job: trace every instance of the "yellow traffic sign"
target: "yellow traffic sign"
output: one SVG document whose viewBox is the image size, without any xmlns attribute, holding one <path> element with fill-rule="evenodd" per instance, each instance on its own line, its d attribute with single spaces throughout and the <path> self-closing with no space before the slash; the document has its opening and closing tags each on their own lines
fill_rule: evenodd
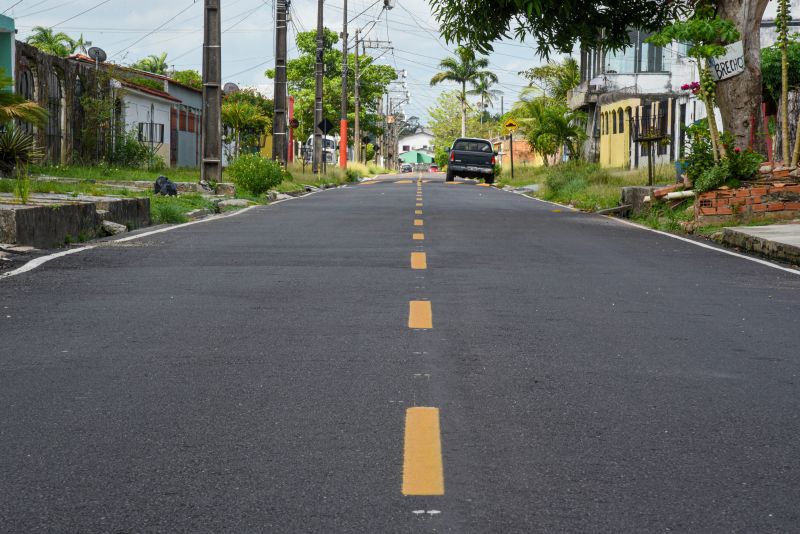
<svg viewBox="0 0 800 534">
<path fill-rule="evenodd" d="M 504 126 L 507 130 L 511 132 L 515 131 L 518 127 L 518 125 L 514 120 L 513 118 L 509 118 L 504 124 Z"/>
</svg>

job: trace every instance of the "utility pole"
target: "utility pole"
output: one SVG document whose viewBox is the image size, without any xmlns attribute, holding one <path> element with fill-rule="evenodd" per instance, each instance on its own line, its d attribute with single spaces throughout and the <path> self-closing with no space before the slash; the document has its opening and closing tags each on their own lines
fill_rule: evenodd
<svg viewBox="0 0 800 534">
<path fill-rule="evenodd" d="M 324 0 L 318 0 L 317 29 L 317 39 L 315 73 L 315 79 L 316 83 L 315 90 L 314 123 L 313 127 L 314 137 L 314 141 L 312 167 L 312 172 L 316 174 L 320 172 L 320 163 L 322 158 L 323 150 L 322 152 L 323 133 L 319 126 L 323 119 L 323 101 L 324 35 L 323 18 Z"/>
<path fill-rule="evenodd" d="M 361 145 L 360 126 L 360 95 L 359 86 L 360 82 L 359 61 L 359 37 L 360 29 L 356 27 L 355 34 L 354 71 L 354 110 L 355 114 L 354 121 L 354 161 L 360 162 Z"/>
<path fill-rule="evenodd" d="M 347 85 L 348 61 L 348 44 L 347 21 L 348 12 L 347 9 L 347 0 L 343 0 L 343 18 L 342 45 L 342 86 L 341 105 L 340 128 L 339 159 L 339 164 L 340 168 L 345 169 L 347 165 L 347 134 L 348 130 L 347 113 L 348 96 Z"/>
<path fill-rule="evenodd" d="M 275 65 L 273 133 L 272 158 L 279 161 L 282 165 L 286 166 L 288 153 L 287 142 L 287 108 L 286 104 L 287 96 L 287 75 L 286 71 L 287 55 L 287 0 L 276 0 L 275 35 Z"/>
<path fill-rule="evenodd" d="M 201 174 L 201 183 L 218 183 L 222 181 L 221 96 L 221 27 L 220 0 L 204 0 L 204 30 L 202 80 L 203 86 L 202 132 L 201 139 L 202 151 Z"/>
</svg>

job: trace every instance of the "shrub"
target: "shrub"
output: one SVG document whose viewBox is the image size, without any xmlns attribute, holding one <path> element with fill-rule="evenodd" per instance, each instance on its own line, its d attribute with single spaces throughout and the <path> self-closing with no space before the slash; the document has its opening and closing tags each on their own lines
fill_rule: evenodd
<svg viewBox="0 0 800 534">
<path fill-rule="evenodd" d="M 235 185 L 256 196 L 260 195 L 275 187 L 288 178 L 286 172 L 278 162 L 265 158 L 258 154 L 244 154 L 237 157 L 228 167 L 227 171 Z"/>
<path fill-rule="evenodd" d="M 153 224 L 173 224 L 186 222 L 188 220 L 181 206 L 167 198 L 152 197 L 151 200 L 151 216 Z"/>
<path fill-rule="evenodd" d="M 150 152 L 149 147 L 138 141 L 137 135 L 134 131 L 129 131 L 119 137 L 116 141 L 113 148 L 111 156 L 111 161 L 118 166 L 133 168 L 142 168 L 146 167 L 150 164 L 153 157 Z"/>
<path fill-rule="evenodd" d="M 694 180 L 694 189 L 698 192 L 704 192 L 719 188 L 728 180 L 729 174 L 729 160 L 723 159 L 718 163 L 706 169 L 698 176 Z"/>
</svg>

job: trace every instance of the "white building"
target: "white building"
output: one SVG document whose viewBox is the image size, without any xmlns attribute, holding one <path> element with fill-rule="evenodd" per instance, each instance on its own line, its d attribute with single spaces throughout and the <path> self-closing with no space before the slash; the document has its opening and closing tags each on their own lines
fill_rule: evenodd
<svg viewBox="0 0 800 534">
<path fill-rule="evenodd" d="M 170 165 L 171 157 L 170 148 L 170 125 L 171 111 L 174 105 L 182 103 L 181 101 L 165 92 L 127 82 L 122 82 L 122 116 L 128 132 L 133 132 L 137 137 L 138 141 L 150 147 L 151 151 L 162 158 L 166 165 Z"/>
<path fill-rule="evenodd" d="M 434 148 L 433 143 L 434 135 L 430 132 L 423 129 L 423 130 L 414 134 L 405 136 L 398 139 L 397 154 L 400 154 L 414 150 L 432 152 Z"/>
</svg>

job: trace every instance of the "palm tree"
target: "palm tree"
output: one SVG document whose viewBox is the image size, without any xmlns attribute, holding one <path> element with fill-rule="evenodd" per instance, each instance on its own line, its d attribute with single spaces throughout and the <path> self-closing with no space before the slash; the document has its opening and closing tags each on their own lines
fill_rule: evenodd
<svg viewBox="0 0 800 534">
<path fill-rule="evenodd" d="M 165 52 L 159 55 L 152 54 L 140 60 L 132 65 L 133 68 L 160 75 L 165 75 L 168 67 L 167 58 L 167 53 Z"/>
<path fill-rule="evenodd" d="M 480 121 L 482 125 L 486 107 L 492 107 L 494 99 L 503 92 L 491 88 L 495 83 L 484 73 L 479 76 L 478 79 L 471 82 L 473 89 L 468 91 L 466 93 L 480 97 Z"/>
<path fill-rule="evenodd" d="M 87 46 L 91 46 L 91 42 L 86 40 L 82 33 L 79 38 L 73 42 L 73 46 L 72 53 L 79 52 L 83 54 L 87 54 Z"/>
<path fill-rule="evenodd" d="M 34 102 L 29 101 L 20 95 L 9 90 L 13 85 L 12 79 L 6 75 L 4 71 L 0 68 L 0 125 L 3 125 L 13 120 L 16 120 L 42 126 L 46 123 L 47 117 L 47 111 Z"/>
<path fill-rule="evenodd" d="M 497 75 L 486 69 L 488 65 L 488 59 L 484 57 L 476 58 L 474 51 L 465 47 L 459 46 L 456 50 L 457 57 L 448 57 L 442 60 L 439 65 L 440 72 L 433 76 L 430 82 L 431 87 L 447 80 L 461 84 L 460 98 L 462 110 L 462 116 L 461 133 L 462 137 L 466 137 L 467 110 L 466 93 L 467 95 L 466 84 L 478 81 L 482 76 L 494 83 L 498 81 Z"/>
<path fill-rule="evenodd" d="M 54 33 L 53 28 L 48 28 L 40 26 L 34 26 L 32 34 L 25 39 L 27 43 L 49 54 L 61 57 L 66 57 L 72 53 L 75 47 L 75 41 L 68 35 L 62 32 Z"/>
<path fill-rule="evenodd" d="M 550 159 L 556 159 L 557 154 L 565 147 L 570 154 L 575 155 L 579 153 L 581 143 L 587 138 L 582 124 L 586 117 L 582 112 L 570 110 L 565 103 L 555 101 L 551 98 L 542 95 L 537 88 L 528 88 L 522 91 L 521 100 L 514 105 L 512 109 L 522 124 L 522 128 L 532 149 L 542 156 L 545 164 L 549 164 Z"/>
</svg>

